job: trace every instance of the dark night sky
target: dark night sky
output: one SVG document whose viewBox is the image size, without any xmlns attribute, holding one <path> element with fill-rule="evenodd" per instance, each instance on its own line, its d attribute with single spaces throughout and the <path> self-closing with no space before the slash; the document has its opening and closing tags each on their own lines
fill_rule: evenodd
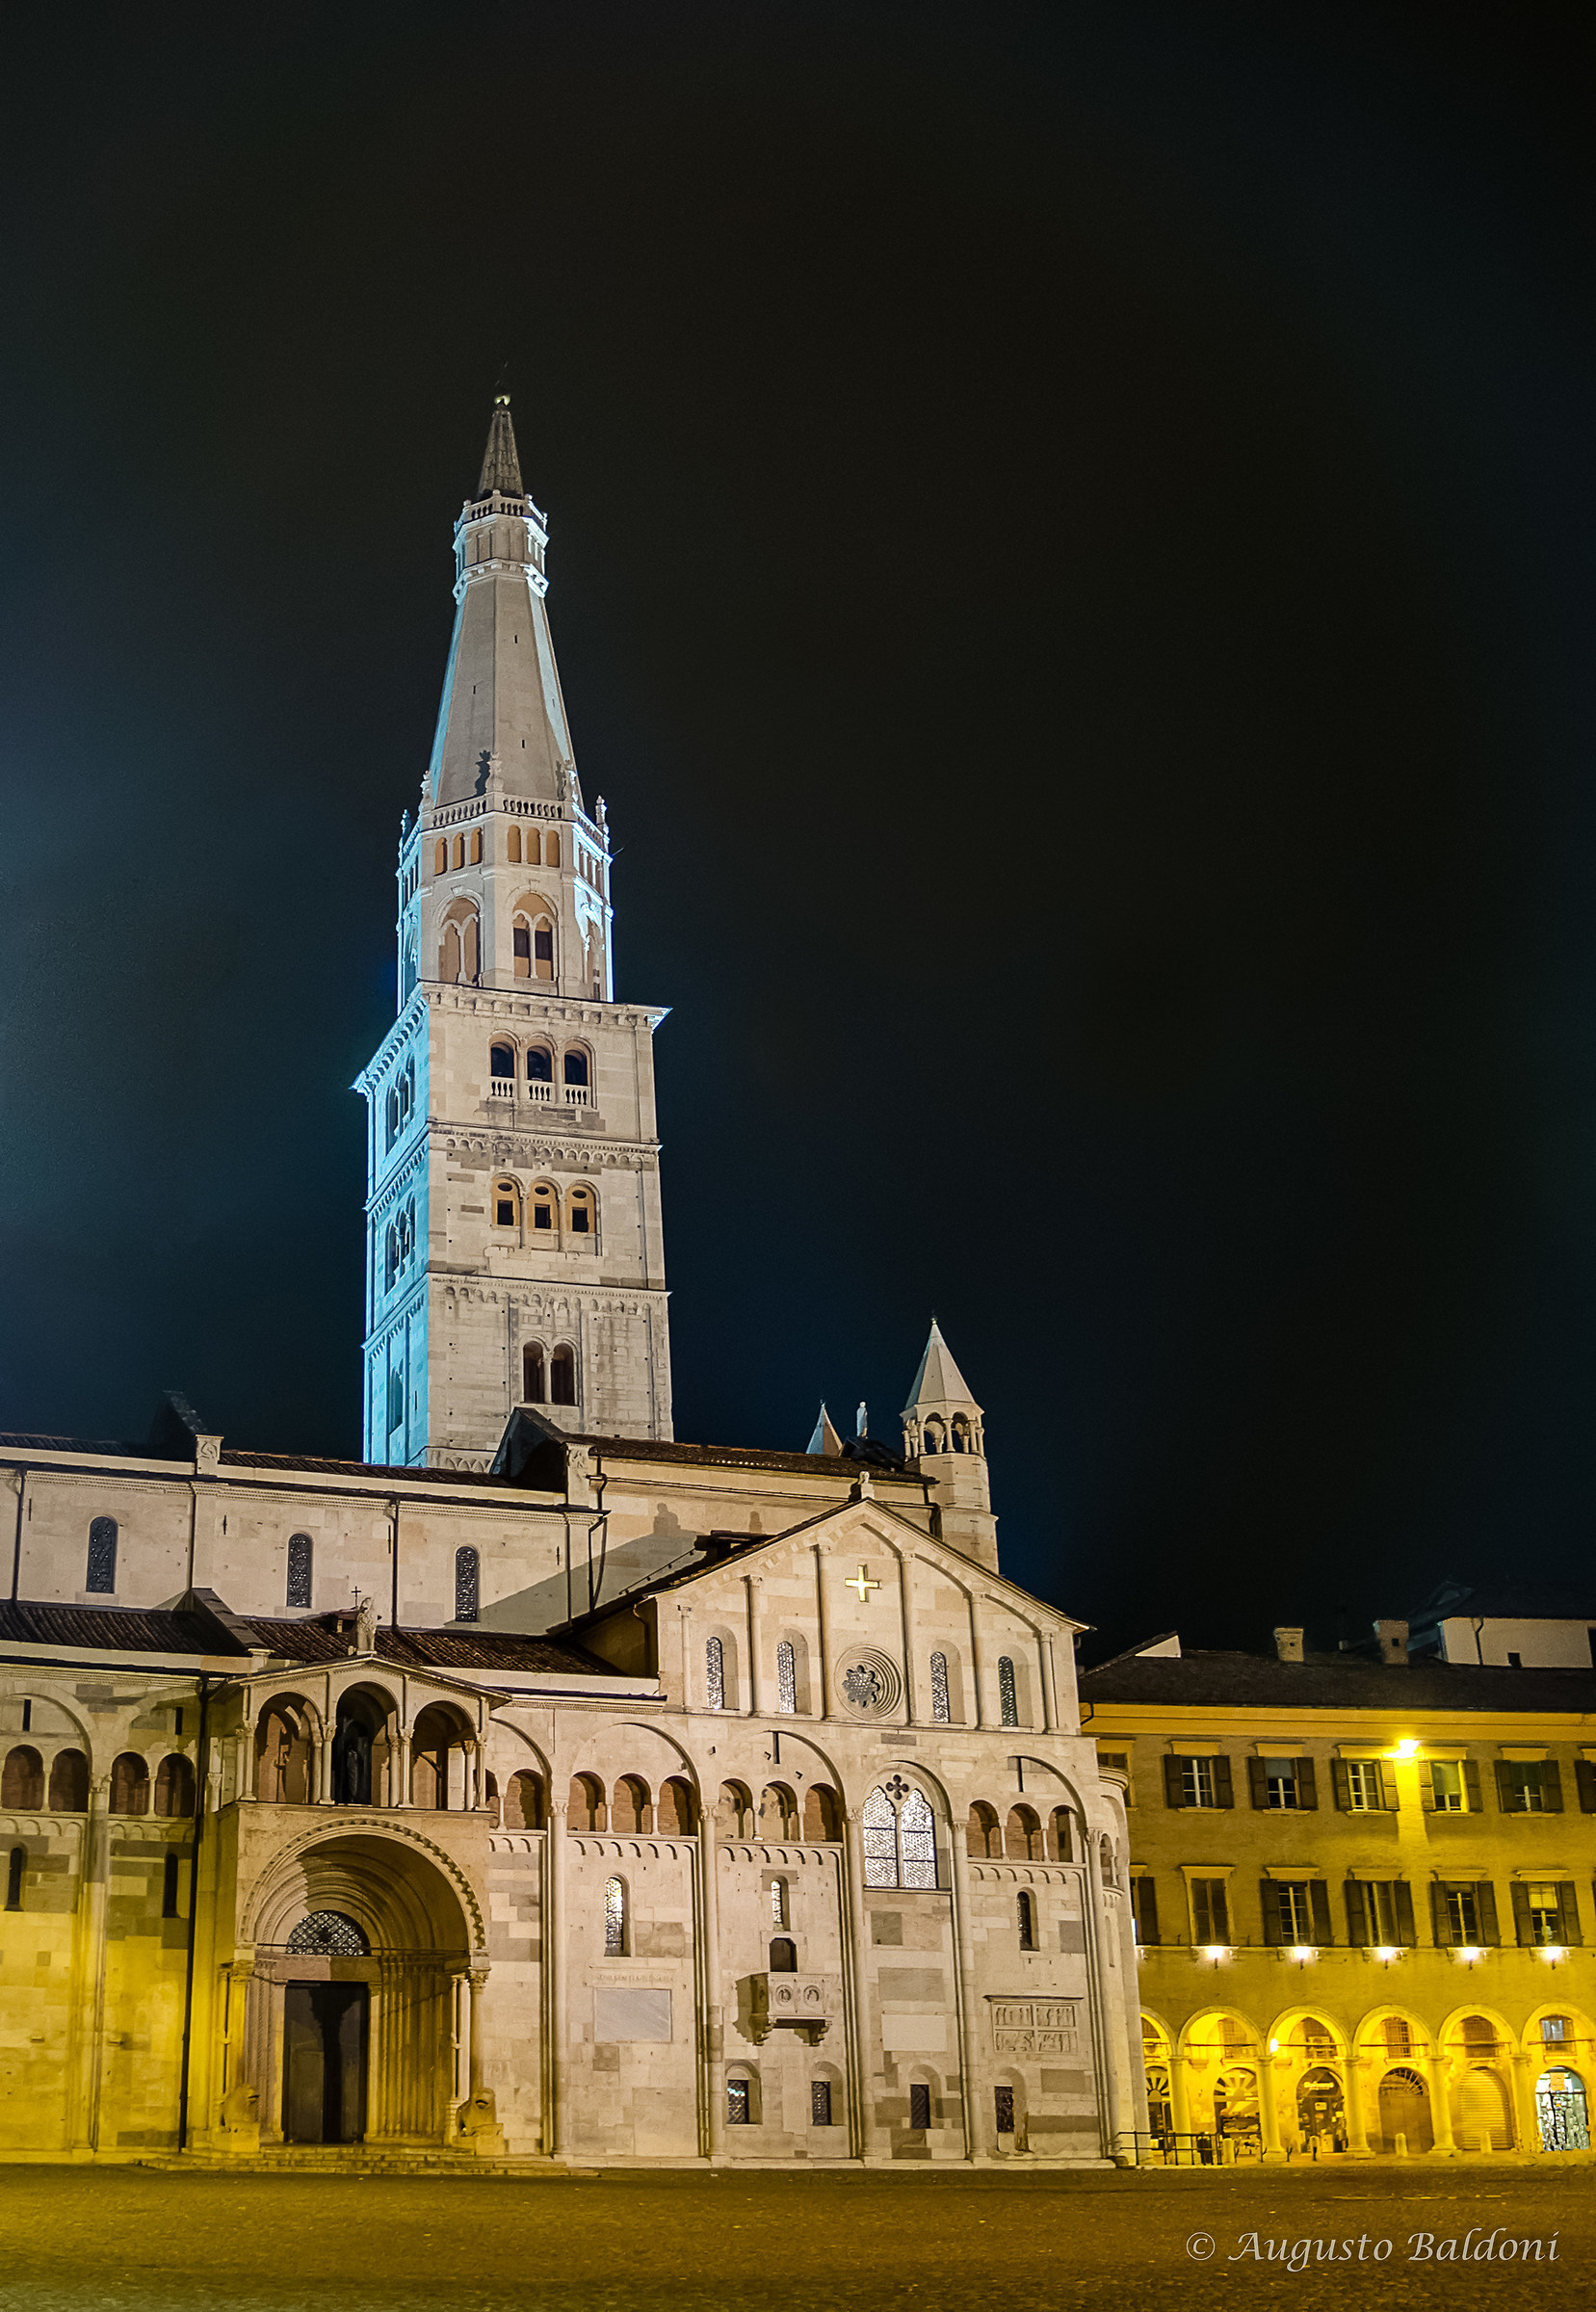
<svg viewBox="0 0 1596 2312">
<path fill-rule="evenodd" d="M 451 616 L 449 536 L 508 359 L 528 484 L 551 516 L 551 609 L 584 781 L 613 811 L 620 991 L 676 1007 L 658 1039 L 679 1435 L 800 1446 L 820 1397 L 891 1433 L 933 1305 L 985 1408 L 1007 1569 L 1120 1642 L 1177 1623 L 1193 1641 L 1249 1642 L 1274 1622 L 1402 1611 L 1446 1571 L 1582 1572 L 1596 1501 L 1596 822 L 1591 790 L 1596 290 L 1589 13 L 1202 6 L 589 5 L 55 13 L 9 28 L 0 518 L 0 775 L 4 778 L 0 1425 L 135 1436 L 170 1382 L 238 1444 L 357 1452 L 363 1123 L 348 1086 L 392 1014 L 393 842 L 429 750 Z"/>
</svg>

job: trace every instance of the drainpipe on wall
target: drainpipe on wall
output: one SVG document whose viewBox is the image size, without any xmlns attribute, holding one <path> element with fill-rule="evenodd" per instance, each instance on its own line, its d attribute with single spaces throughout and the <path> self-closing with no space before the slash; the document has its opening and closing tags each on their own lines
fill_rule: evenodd
<svg viewBox="0 0 1596 2312">
<path fill-rule="evenodd" d="M 19 1571 L 28 1470 L 24 1465 L 17 1471 L 17 1500 L 13 1552 L 13 1562 L 11 1596 L 13 1603 L 18 1599 Z"/>
<path fill-rule="evenodd" d="M 210 1673 L 199 1672 L 199 1722 L 196 1750 L 195 1831 L 191 1862 L 190 1905 L 185 1973 L 184 2012 L 181 2051 L 177 2148 L 180 2154 L 187 2148 L 194 1982 L 199 1888 L 200 1848 L 205 1812 L 208 1744 L 207 1740 Z"/>
</svg>

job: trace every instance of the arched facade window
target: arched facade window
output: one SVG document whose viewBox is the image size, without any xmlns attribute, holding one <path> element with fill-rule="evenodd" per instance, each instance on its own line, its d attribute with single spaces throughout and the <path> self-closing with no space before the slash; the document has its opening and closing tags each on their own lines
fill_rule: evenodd
<svg viewBox="0 0 1596 2312">
<path fill-rule="evenodd" d="M 763 1838 L 774 1841 L 790 1839 L 797 1834 L 798 1815 L 794 1792 L 784 1784 L 773 1783 L 765 1787 L 760 1797 L 756 1828 L 757 1834 Z"/>
<path fill-rule="evenodd" d="M 1005 1654 L 998 1659 L 998 1673 L 1001 1721 L 1004 1726 L 1017 1726 L 1019 1722 L 1017 1688 L 1013 1660 Z"/>
<path fill-rule="evenodd" d="M 841 1808 L 837 1794 L 830 1786 L 812 1782 L 805 1789 L 803 1814 L 803 1835 L 805 1839 L 821 1842 L 838 1842 L 841 1837 Z"/>
<path fill-rule="evenodd" d="M 1038 1950 L 1036 1907 L 1034 1896 L 1029 1890 L 1021 1890 L 1017 1897 L 1019 1943 L 1022 1952 Z"/>
<path fill-rule="evenodd" d="M 1043 1859 L 1041 1829 L 1037 1815 L 1029 1805 L 1015 1805 L 1008 1813 L 1004 1849 L 1010 1859 Z"/>
<path fill-rule="evenodd" d="M 309 1609 L 312 1603 L 313 1541 L 309 1535 L 301 1532 L 290 1536 L 287 1551 L 287 1572 L 285 1605 L 290 1609 Z"/>
<path fill-rule="evenodd" d="M 544 1826 L 543 1788 L 541 1775 L 529 1770 L 520 1770 L 510 1776 L 505 1792 L 503 1821 L 505 1828 L 540 1829 Z"/>
<path fill-rule="evenodd" d="M 384 1289 L 391 1290 L 396 1282 L 400 1264 L 398 1225 L 390 1224 L 386 1231 L 384 1243 L 383 1273 Z"/>
<path fill-rule="evenodd" d="M 111 1516 L 96 1516 L 90 1523 L 85 1588 L 88 1592 L 98 1594 L 113 1594 L 116 1588 L 118 1546 L 118 1523 Z"/>
<path fill-rule="evenodd" d="M 517 1072 L 515 1049 L 508 1042 L 497 1040 L 490 1045 L 490 1075 L 496 1081 L 514 1081 Z"/>
<path fill-rule="evenodd" d="M 610 1827 L 618 1832 L 644 1832 L 649 1826 L 650 1800 L 648 1785 L 640 1777 L 630 1774 L 621 1776 L 614 1788 Z"/>
<path fill-rule="evenodd" d="M 596 1234 L 596 1207 L 592 1190 L 586 1186 L 575 1186 L 567 1194 L 567 1226 L 572 1235 L 589 1236 Z"/>
<path fill-rule="evenodd" d="M 552 1086 L 554 1077 L 553 1053 L 547 1045 L 536 1044 L 529 1045 L 526 1054 L 526 1074 L 530 1084 Z"/>
<path fill-rule="evenodd" d="M 778 1929 L 784 1929 L 789 1926 L 789 1903 L 787 1882 L 783 1878 L 775 1878 L 771 1884 L 772 1924 Z"/>
<path fill-rule="evenodd" d="M 480 1599 L 480 1560 L 478 1551 L 473 1547 L 466 1546 L 457 1549 L 455 1563 L 455 1620 L 475 1622 L 478 1618 Z"/>
<path fill-rule="evenodd" d="M 22 1907 L 23 1883 L 26 1861 L 26 1849 L 18 1845 L 12 1848 L 9 1855 L 5 1907 L 7 1911 L 20 1911 Z"/>
<path fill-rule="evenodd" d="M 660 1834 L 690 1836 L 693 1828 L 693 1807 L 691 1788 L 686 1780 L 677 1775 L 667 1779 L 661 1786 L 655 1812 L 655 1828 Z"/>
<path fill-rule="evenodd" d="M 558 1195 L 552 1185 L 545 1182 L 534 1183 L 529 1193 L 530 1225 L 534 1235 L 558 1233 Z"/>
<path fill-rule="evenodd" d="M 718 1834 L 727 1839 L 751 1835 L 752 1797 L 747 1788 L 739 1782 L 729 1781 L 722 1783 L 714 1818 Z"/>
<path fill-rule="evenodd" d="M 797 1973 L 797 1945 L 789 1936 L 777 1936 L 771 1939 L 768 1955 L 768 1967 L 770 1973 Z"/>
<path fill-rule="evenodd" d="M 255 1796 L 263 1801 L 301 1804 L 309 1804 L 313 1796 L 313 1745 L 309 1718 L 299 1700 L 278 1696 L 261 1710 L 257 1721 L 255 1744 Z"/>
<path fill-rule="evenodd" d="M 448 848 L 447 839 L 439 839 L 434 846 L 434 860 L 433 871 L 435 876 L 443 876 L 448 870 Z"/>
<path fill-rule="evenodd" d="M 511 864 L 520 864 L 522 857 L 522 834 L 520 827 L 512 823 L 507 829 L 506 842 L 506 852 L 507 861 Z"/>
<path fill-rule="evenodd" d="M 532 976 L 536 981 L 552 982 L 555 977 L 555 934 L 553 920 L 546 915 L 538 915 L 531 926 Z"/>
<path fill-rule="evenodd" d="M 522 1354 L 522 1403 L 539 1405 L 546 1402 L 546 1363 L 544 1351 L 538 1343 L 524 1344 Z"/>
<path fill-rule="evenodd" d="M 44 1800 L 44 1779 L 42 1760 L 38 1750 L 29 1746 L 17 1746 L 9 1752 L 0 1774 L 0 1805 L 12 1810 L 33 1810 L 42 1808 Z"/>
<path fill-rule="evenodd" d="M 572 1779 L 569 1791 L 566 1826 L 573 1830 L 604 1830 L 607 1823 L 604 1784 L 593 1774 L 581 1774 Z"/>
<path fill-rule="evenodd" d="M 708 1707 L 713 1710 L 722 1710 L 725 1706 L 724 1648 L 722 1639 L 713 1635 L 705 1642 L 705 1661 L 706 1698 Z"/>
<path fill-rule="evenodd" d="M 796 1659 L 794 1647 L 790 1642 L 782 1641 L 776 1648 L 778 1708 L 782 1713 L 793 1714 L 797 1709 L 797 1696 Z"/>
<path fill-rule="evenodd" d="M 556 1405 L 574 1406 L 577 1402 L 575 1351 L 567 1345 L 555 1348 L 550 1360 L 550 1401 Z"/>
<path fill-rule="evenodd" d="M 625 1886 L 619 1877 L 612 1877 L 606 1881 L 604 1906 L 604 1951 L 606 1957 L 623 1957 L 627 1955 L 627 1906 Z"/>
<path fill-rule="evenodd" d="M 926 1422 L 922 1446 L 922 1454 L 929 1455 L 946 1451 L 946 1434 L 943 1425 L 939 1419 L 932 1417 Z"/>
<path fill-rule="evenodd" d="M 295 1925 L 288 1937 L 287 1949 L 290 1954 L 352 1957 L 370 1957 L 370 1942 L 364 1931 L 355 1920 L 344 1913 L 332 1910 L 321 1910 L 307 1914 Z"/>
<path fill-rule="evenodd" d="M 945 1653 L 936 1650 L 930 1656 L 930 1676 L 932 1718 L 935 1722 L 949 1722 L 951 1714 L 947 1657 Z"/>
<path fill-rule="evenodd" d="M 195 1770 L 186 1756 L 170 1752 L 161 1762 L 155 1778 L 153 1810 L 156 1816 L 167 1818 L 190 1818 L 195 1812 Z"/>
<path fill-rule="evenodd" d="M 954 1416 L 951 1427 L 951 1438 L 952 1450 L 956 1453 L 967 1453 L 971 1448 L 971 1438 L 970 1424 L 963 1414 Z"/>
<path fill-rule="evenodd" d="M 49 1808 L 55 1812 L 86 1812 L 88 1807 L 89 1771 L 87 1756 L 77 1748 L 58 1751 L 51 1765 L 49 1790 Z"/>
<path fill-rule="evenodd" d="M 136 1753 L 123 1753 L 114 1761 L 111 1776 L 109 1811 L 115 1815 L 143 1816 L 148 1812 L 149 1783 L 147 1768 L 143 1757 Z"/>
<path fill-rule="evenodd" d="M 484 838 L 482 828 L 476 828 L 471 831 L 469 846 L 470 864 L 482 864 L 484 857 Z"/>
<path fill-rule="evenodd" d="M 520 1221 L 520 1189 L 514 1178 L 495 1179 L 490 1197 L 493 1227 L 501 1229 L 517 1230 Z"/>
<path fill-rule="evenodd" d="M 990 1858 L 1002 1854 L 1002 1836 L 995 1808 L 984 1802 L 976 1800 L 969 1809 L 966 1838 L 968 1855 L 975 1858 Z"/>
<path fill-rule="evenodd" d="M 562 862 L 562 853 L 561 836 L 557 829 L 550 828 L 546 831 L 544 843 L 544 863 L 551 867 L 559 867 Z"/>
<path fill-rule="evenodd" d="M 588 1087 L 590 1081 L 589 1061 L 587 1050 L 577 1047 L 570 1047 L 563 1053 L 563 1082 L 568 1086 Z"/>
<path fill-rule="evenodd" d="M 934 1819 L 926 1798 L 906 1784 L 901 1775 L 894 1775 L 886 1785 L 874 1788 L 861 1810 L 864 1834 L 864 1878 L 867 1886 L 933 1888 L 937 1885 Z"/>
<path fill-rule="evenodd" d="M 465 838 L 463 833 L 457 833 L 453 839 L 453 863 L 456 870 L 460 869 L 465 863 Z"/>
<path fill-rule="evenodd" d="M 1060 1806 L 1051 1811 L 1048 1835 L 1048 1852 L 1050 1858 L 1061 1861 L 1073 1860 L 1073 1842 L 1070 1810 Z"/>
</svg>

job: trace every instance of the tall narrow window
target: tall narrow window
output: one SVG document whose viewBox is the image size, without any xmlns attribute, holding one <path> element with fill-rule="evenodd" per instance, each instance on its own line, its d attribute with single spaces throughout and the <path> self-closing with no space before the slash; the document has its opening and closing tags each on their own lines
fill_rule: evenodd
<svg viewBox="0 0 1596 2312">
<path fill-rule="evenodd" d="M 516 825 L 512 824 L 508 828 L 506 840 L 507 859 L 509 863 L 517 864 L 521 862 L 522 851 L 521 828 Z"/>
<path fill-rule="evenodd" d="M 1019 1722 L 1016 1681 L 1013 1662 L 1008 1656 L 999 1656 L 998 1670 L 1001 1721 L 1004 1726 L 1017 1726 Z"/>
<path fill-rule="evenodd" d="M 1019 1942 L 1022 1951 L 1033 1952 L 1038 1948 L 1035 1903 L 1033 1895 L 1023 1889 L 1017 1896 Z"/>
<path fill-rule="evenodd" d="M 495 1041 L 490 1045 L 490 1074 L 493 1079 L 513 1081 L 516 1073 L 516 1063 L 514 1048 L 509 1042 Z"/>
<path fill-rule="evenodd" d="M 458 928 L 454 922 L 445 926 L 439 948 L 439 980 L 448 984 L 458 983 L 461 975 L 461 953 Z"/>
<path fill-rule="evenodd" d="M 512 927 L 512 976 L 519 978 L 531 978 L 532 936 L 531 927 L 523 920 L 517 918 Z"/>
<path fill-rule="evenodd" d="M 1012 2136 L 1015 2132 L 1014 2089 L 1008 2086 L 997 2086 L 994 2090 L 996 2131 L 1000 2136 L 1007 2135 Z"/>
<path fill-rule="evenodd" d="M 787 1882 L 781 1878 L 774 1878 L 771 1884 L 772 1924 L 778 1929 L 784 1929 L 789 1926 Z"/>
<path fill-rule="evenodd" d="M 447 872 L 448 858 L 448 848 L 447 839 L 439 839 L 434 846 L 434 875 L 441 876 Z"/>
<path fill-rule="evenodd" d="M 951 1714 L 947 1658 L 943 1652 L 937 1651 L 930 1656 L 930 1672 L 932 1718 L 937 1722 L 949 1722 Z"/>
<path fill-rule="evenodd" d="M 931 2126 L 931 2100 L 929 2085 L 922 2083 L 911 2083 L 909 2089 L 908 2126 L 911 2130 L 925 2132 Z"/>
<path fill-rule="evenodd" d="M 902 1872 L 901 1884 L 910 1888 L 934 1888 L 936 1884 L 934 1820 L 929 1804 L 920 1793 L 915 1792 L 903 1802 L 899 1819 L 899 1838 Z"/>
<path fill-rule="evenodd" d="M 832 2123 L 831 2082 L 825 2079 L 814 2079 L 811 2083 L 811 2124 L 820 2127 L 829 2127 Z"/>
<path fill-rule="evenodd" d="M 543 981 L 552 981 L 554 974 L 554 936 L 552 923 L 541 917 L 533 928 L 533 956 L 534 965 L 533 978 Z"/>
<path fill-rule="evenodd" d="M 529 827 L 526 831 L 525 840 L 525 863 L 532 865 L 542 864 L 541 833 L 537 827 Z"/>
<path fill-rule="evenodd" d="M 162 1916 L 167 1919 L 175 1919 L 178 1915 L 179 1857 L 175 1852 L 169 1852 L 164 1859 Z"/>
<path fill-rule="evenodd" d="M 531 1223 L 534 1232 L 554 1233 L 556 1222 L 556 1195 L 552 1186 L 545 1183 L 536 1183 L 530 1193 Z"/>
<path fill-rule="evenodd" d="M 584 1186 L 571 1188 L 567 1199 L 568 1229 L 575 1235 L 593 1235 L 593 1198 L 591 1190 Z"/>
<path fill-rule="evenodd" d="M 546 1389 L 544 1353 L 540 1345 L 528 1343 L 523 1349 L 522 1356 L 523 1378 L 522 1403 L 540 1404 L 545 1402 Z"/>
<path fill-rule="evenodd" d="M 613 1877 L 607 1880 L 605 1892 L 605 1957 L 626 1956 L 626 1905 L 624 1885 L 618 1878 Z"/>
<path fill-rule="evenodd" d="M 23 1878 L 27 1851 L 19 1845 L 10 1850 L 5 1908 L 9 1911 L 20 1911 L 22 1907 Z"/>
<path fill-rule="evenodd" d="M 559 867 L 562 862 L 561 838 L 559 832 L 552 828 L 547 831 L 545 842 L 545 864 L 552 867 Z"/>
<path fill-rule="evenodd" d="M 706 1641 L 705 1653 L 706 1693 L 709 1709 L 723 1710 L 725 1702 L 723 1642 L 719 1637 L 711 1637 Z"/>
<path fill-rule="evenodd" d="M 750 2088 L 747 2079 L 732 2078 L 727 2080 L 727 2124 L 750 2124 Z"/>
<path fill-rule="evenodd" d="M 460 869 L 465 863 L 465 839 L 463 834 L 457 834 L 454 839 L 453 852 L 453 863 L 456 870 Z"/>
<path fill-rule="evenodd" d="M 92 1520 L 89 1530 L 88 1563 L 85 1587 L 88 1591 L 102 1594 L 114 1593 L 116 1587 L 118 1537 L 118 1521 L 108 1516 L 98 1516 Z"/>
<path fill-rule="evenodd" d="M 290 1536 L 287 1556 L 286 1606 L 291 1609 L 308 1609 L 312 1602 L 312 1580 L 313 1543 L 310 1536 L 302 1532 Z"/>
<path fill-rule="evenodd" d="M 493 1225 L 497 1228 L 515 1229 L 519 1221 L 519 1192 L 517 1183 L 512 1179 L 499 1179 L 494 1184 L 492 1194 Z"/>
<path fill-rule="evenodd" d="M 457 1549 L 455 1564 L 455 1620 L 459 1621 L 477 1621 L 479 1611 L 480 1561 L 478 1552 L 473 1546 Z"/>
<path fill-rule="evenodd" d="M 470 840 L 470 859 L 472 864 L 482 864 L 484 854 L 482 829 L 473 829 Z"/>
<path fill-rule="evenodd" d="M 864 1877 L 866 1885 L 933 1889 L 937 1885 L 934 1819 L 927 1800 L 896 1774 L 885 1787 L 877 1786 L 868 1796 L 861 1813 L 864 1838 Z"/>
<path fill-rule="evenodd" d="M 589 1060 L 586 1051 L 573 1048 L 566 1051 L 563 1058 L 563 1080 L 569 1086 L 587 1086 L 589 1081 Z"/>
<path fill-rule="evenodd" d="M 782 1713 L 793 1714 L 797 1709 L 796 1687 L 796 1663 L 795 1650 L 791 1642 L 782 1640 L 776 1650 L 778 1695 L 778 1708 Z"/>
<path fill-rule="evenodd" d="M 551 1361 L 551 1402 L 557 1405 L 573 1406 L 577 1403 L 575 1381 L 575 1353 L 568 1346 L 555 1349 Z"/>
<path fill-rule="evenodd" d="M 544 1046 L 535 1045 L 528 1048 L 526 1056 L 526 1071 L 529 1083 L 553 1084 L 553 1061 L 551 1052 Z"/>
</svg>

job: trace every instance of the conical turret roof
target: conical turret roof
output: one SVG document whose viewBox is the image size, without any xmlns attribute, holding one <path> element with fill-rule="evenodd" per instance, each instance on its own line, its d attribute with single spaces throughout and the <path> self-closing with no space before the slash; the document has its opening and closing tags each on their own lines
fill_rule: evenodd
<svg viewBox="0 0 1596 2312">
<path fill-rule="evenodd" d="M 904 1410 L 911 1411 L 920 1406 L 960 1404 L 974 1406 L 975 1401 L 946 1344 L 934 1316 L 927 1343 Z"/>
<path fill-rule="evenodd" d="M 477 495 L 482 498 L 494 490 L 518 496 L 524 493 L 509 395 L 502 394 L 495 397 Z"/>
</svg>

